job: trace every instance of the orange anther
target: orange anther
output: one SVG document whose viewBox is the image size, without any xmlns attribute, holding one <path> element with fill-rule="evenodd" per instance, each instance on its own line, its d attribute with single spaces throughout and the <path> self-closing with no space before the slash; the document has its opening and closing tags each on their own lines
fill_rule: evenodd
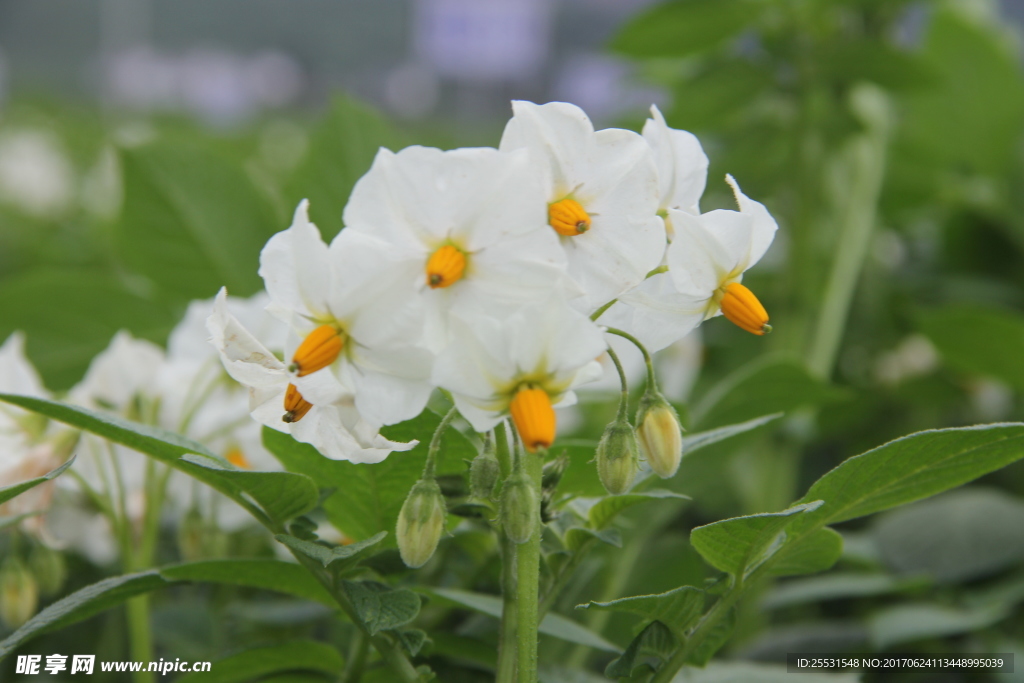
<svg viewBox="0 0 1024 683">
<path fill-rule="evenodd" d="M 580 203 L 575 200 L 566 198 L 549 205 L 548 216 L 551 227 L 562 236 L 577 236 L 589 230 L 591 226 L 591 219 Z"/>
<path fill-rule="evenodd" d="M 527 450 L 533 452 L 540 448 L 547 448 L 553 443 L 556 432 L 556 416 L 549 395 L 542 389 L 527 386 L 519 389 L 511 401 L 510 410 L 513 421 Z"/>
<path fill-rule="evenodd" d="M 296 350 L 289 370 L 297 372 L 298 376 L 305 376 L 330 365 L 337 359 L 344 345 L 344 339 L 336 327 L 326 324 L 318 327 L 309 334 Z"/>
<path fill-rule="evenodd" d="M 729 320 L 741 328 L 749 332 L 760 336 L 770 332 L 772 328 L 768 325 L 769 317 L 765 309 L 750 289 L 739 283 L 732 283 L 727 286 L 720 303 L 723 315 Z"/>
<path fill-rule="evenodd" d="M 463 252 L 451 245 L 444 245 L 435 251 L 428 260 L 425 270 L 427 284 L 432 288 L 444 288 L 450 286 L 462 278 L 466 267 L 466 258 Z"/>
<path fill-rule="evenodd" d="M 286 391 L 284 403 L 285 412 L 281 419 L 287 423 L 295 423 L 302 419 L 309 411 L 313 405 L 304 399 L 294 384 L 289 384 Z"/>
</svg>

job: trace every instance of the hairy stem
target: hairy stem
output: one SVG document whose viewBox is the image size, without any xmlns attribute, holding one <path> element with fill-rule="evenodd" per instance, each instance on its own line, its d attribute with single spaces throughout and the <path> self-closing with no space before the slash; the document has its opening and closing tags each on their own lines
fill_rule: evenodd
<svg viewBox="0 0 1024 683">
<path fill-rule="evenodd" d="M 516 683 L 517 650 L 517 616 L 516 593 L 516 573 L 514 567 L 516 552 L 515 544 L 501 533 L 500 542 L 502 563 L 501 576 L 502 602 L 502 616 L 499 633 L 499 643 L 496 678 L 496 683 Z"/>
<path fill-rule="evenodd" d="M 539 522 L 529 540 L 516 548 L 516 569 L 517 579 L 516 592 L 518 683 L 537 683 L 538 641 L 539 614 L 538 610 L 540 546 L 541 542 L 542 526 Z M 536 454 L 526 453 L 522 454 L 523 466 L 536 491 L 540 492 L 544 457 L 542 451 Z"/>
</svg>

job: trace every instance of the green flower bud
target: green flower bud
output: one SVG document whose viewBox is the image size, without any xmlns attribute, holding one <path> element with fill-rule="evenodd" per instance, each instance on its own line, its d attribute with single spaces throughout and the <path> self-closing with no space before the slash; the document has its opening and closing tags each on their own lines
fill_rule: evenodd
<svg viewBox="0 0 1024 683">
<path fill-rule="evenodd" d="M 433 555 L 445 528 L 447 510 L 440 488 L 434 479 L 421 479 L 412 488 L 400 511 L 396 529 L 397 541 L 402 560 L 410 568 L 422 567 Z"/>
<path fill-rule="evenodd" d="M 470 468 L 470 483 L 472 494 L 480 498 L 490 498 L 500 473 L 500 468 L 496 456 L 492 440 L 488 438 L 481 453 L 473 461 Z"/>
<path fill-rule="evenodd" d="M 532 537 L 540 522 L 539 516 L 540 506 L 538 495 L 528 475 L 518 466 L 503 484 L 499 508 L 499 516 L 504 530 L 509 539 L 518 544 L 526 543 Z"/>
<path fill-rule="evenodd" d="M 0 619 L 11 629 L 17 629 L 30 619 L 36 612 L 38 606 L 39 594 L 38 584 L 31 572 L 19 558 L 13 556 L 6 559 L 0 569 Z"/>
<path fill-rule="evenodd" d="M 634 481 L 638 466 L 639 450 L 633 427 L 623 418 L 608 425 L 597 447 L 596 458 L 598 473 L 604 487 L 610 494 L 621 494 L 628 490 Z"/>
<path fill-rule="evenodd" d="M 683 447 L 681 426 L 676 411 L 660 393 L 649 391 L 642 397 L 636 418 L 637 434 L 641 455 L 648 463 L 653 471 L 661 478 L 670 478 L 677 472 L 682 456 Z"/>
<path fill-rule="evenodd" d="M 47 546 L 38 543 L 33 549 L 29 557 L 29 565 L 38 583 L 41 594 L 45 596 L 51 596 L 57 593 L 63 585 L 67 577 L 67 568 L 63 555 Z"/>
</svg>

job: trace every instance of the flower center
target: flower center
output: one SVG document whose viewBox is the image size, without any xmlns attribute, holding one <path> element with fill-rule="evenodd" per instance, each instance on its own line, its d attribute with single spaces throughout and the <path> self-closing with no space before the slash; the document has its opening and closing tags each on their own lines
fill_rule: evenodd
<svg viewBox="0 0 1024 683">
<path fill-rule="evenodd" d="M 309 334 L 295 351 L 289 370 L 293 372 L 297 372 L 298 376 L 305 376 L 330 365 L 337 359 L 344 345 L 344 338 L 339 330 L 333 325 L 324 324 L 318 327 Z"/>
<path fill-rule="evenodd" d="M 550 204 L 548 210 L 549 223 L 555 231 L 564 236 L 577 236 L 589 230 L 591 226 L 591 219 L 580 203 L 573 199 L 567 198 Z"/>
<path fill-rule="evenodd" d="M 286 391 L 284 402 L 285 413 L 282 417 L 282 421 L 286 423 L 295 423 L 302 419 L 309 411 L 313 405 L 304 399 L 294 384 L 289 384 Z"/>
<path fill-rule="evenodd" d="M 462 278 L 466 267 L 466 258 L 464 253 L 452 245 L 444 245 L 436 250 L 430 257 L 426 265 L 426 282 L 432 288 L 447 288 Z"/>
<path fill-rule="evenodd" d="M 760 336 L 771 332 L 772 328 L 768 325 L 769 317 L 765 309 L 750 289 L 739 283 L 731 283 L 725 287 L 721 297 L 720 304 L 723 315 L 729 320 L 741 328 L 749 332 Z"/>
<path fill-rule="evenodd" d="M 556 416 L 548 393 L 542 389 L 526 385 L 517 391 L 510 404 L 510 412 L 514 423 L 527 450 L 533 452 L 540 448 L 548 448 L 554 441 L 556 430 Z"/>
<path fill-rule="evenodd" d="M 239 468 L 250 470 L 254 468 L 245 456 L 242 450 L 237 447 L 232 447 L 227 453 L 225 457 L 227 461 Z"/>
</svg>

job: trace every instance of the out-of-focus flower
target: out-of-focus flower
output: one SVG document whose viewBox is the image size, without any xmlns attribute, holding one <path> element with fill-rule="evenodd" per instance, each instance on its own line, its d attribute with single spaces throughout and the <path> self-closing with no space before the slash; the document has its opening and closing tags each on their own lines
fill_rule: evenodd
<svg viewBox="0 0 1024 683">
<path fill-rule="evenodd" d="M 673 235 L 671 224 L 667 218 L 667 209 L 679 209 L 695 215 L 699 215 L 699 200 L 705 188 L 709 161 L 696 137 L 689 132 L 670 128 L 656 105 L 650 107 L 651 118 L 646 121 L 642 133 L 653 152 L 658 174 L 659 213 L 665 217 L 669 237 Z"/>
<path fill-rule="evenodd" d="M 375 240 L 355 230 L 346 229 L 328 247 L 308 217 L 308 202 L 302 201 L 296 210 L 292 227 L 272 237 L 262 251 L 260 272 L 272 302 L 267 310 L 289 324 L 303 341 L 290 357 L 295 389 L 310 403 L 336 403 L 345 394 L 366 421 L 376 425 L 397 423 L 415 417 L 424 409 L 431 390 L 429 382 L 432 354 L 416 344 L 422 333 L 422 312 L 406 294 L 410 283 L 379 276 L 389 270 L 388 260 L 395 255 L 367 243 Z M 329 367 L 329 373 L 316 372 Z"/>
<path fill-rule="evenodd" d="M 544 304 L 527 306 L 502 319 L 482 316 L 469 320 L 452 315 L 452 342 L 437 358 L 434 371 L 434 383 L 452 393 L 456 407 L 478 432 L 488 431 L 510 413 L 528 451 L 549 447 L 555 436 L 555 406 L 572 405 L 576 399 L 571 387 L 599 377 L 601 370 L 596 358 L 605 350 L 606 344 L 599 328 L 560 299 L 554 298 Z"/>
<path fill-rule="evenodd" d="M 526 149 L 536 173 L 543 184 L 548 211 L 548 222 L 559 236 L 568 260 L 569 273 L 584 289 L 585 295 L 572 301 L 572 305 L 590 313 L 643 281 L 647 274 L 662 261 L 667 239 L 658 215 L 658 178 L 651 149 L 642 137 L 630 131 L 615 129 L 595 131 L 587 115 L 575 105 L 559 102 L 542 105 L 518 101 L 513 103 L 514 115 L 505 128 L 500 147 L 504 151 Z"/>
<path fill-rule="evenodd" d="M 27 129 L 11 131 L 0 136 L 0 201 L 10 204 L 31 215 L 47 217 L 57 214 L 67 208 L 75 194 L 75 177 L 74 170 L 59 142 L 50 133 Z"/>
<path fill-rule="evenodd" d="M 387 440 L 360 415 L 352 394 L 337 393 L 334 400 L 314 405 L 303 399 L 293 383 L 295 377 L 286 364 L 265 347 L 228 312 L 226 306 L 226 291 L 222 289 L 216 300 L 213 313 L 207 323 L 214 347 L 219 351 L 225 369 L 233 378 L 249 389 L 249 405 L 252 417 L 259 423 L 290 434 L 298 440 L 312 445 L 327 458 L 364 463 L 381 461 L 394 450 L 410 450 L 416 443 L 398 443 Z M 319 387 L 319 393 L 328 394 L 339 386 L 328 378 L 328 373 L 319 372 L 309 375 L 314 381 L 318 379 L 329 386 Z"/>
<path fill-rule="evenodd" d="M 763 205 L 746 197 L 732 178 L 726 177 L 734 192 L 740 211 L 718 210 L 698 215 L 672 209 L 667 212 L 677 233 L 667 252 L 668 272 L 655 274 L 634 290 L 625 294 L 599 320 L 629 331 L 640 339 L 650 351 L 657 351 L 686 335 L 706 319 L 722 314 L 745 330 L 760 335 L 770 331 L 767 314 L 753 293 L 740 283 L 744 272 L 758 262 L 771 244 L 778 226 Z"/>
<path fill-rule="evenodd" d="M 472 315 L 474 311 L 494 313 L 496 307 L 509 307 L 548 298 L 553 290 L 567 288 L 565 257 L 556 237 L 547 226 L 544 192 L 525 151 L 506 153 L 486 148 L 460 149 L 446 152 L 433 148 L 409 147 L 396 154 L 381 148 L 370 171 L 357 183 L 343 215 L 347 227 L 338 240 L 355 231 L 364 235 L 366 241 L 393 255 L 393 260 L 377 259 L 389 269 L 375 277 L 398 280 L 405 285 L 410 307 L 425 309 L 425 344 L 437 352 L 448 342 L 448 313 Z"/>
</svg>

